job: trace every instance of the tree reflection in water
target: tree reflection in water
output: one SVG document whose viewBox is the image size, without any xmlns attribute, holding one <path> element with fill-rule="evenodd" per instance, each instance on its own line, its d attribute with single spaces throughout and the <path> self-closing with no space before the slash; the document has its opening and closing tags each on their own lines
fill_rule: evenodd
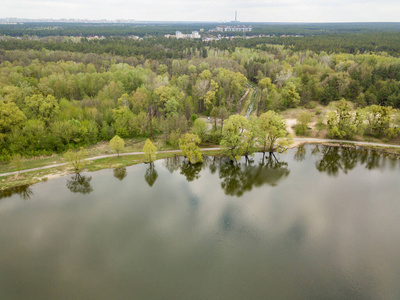
<svg viewBox="0 0 400 300">
<path fill-rule="evenodd" d="M 18 194 L 21 200 L 30 200 L 33 195 L 33 193 L 29 185 L 24 185 L 22 186 L 14 187 L 6 189 L 2 191 L 0 191 L 0 199 L 7 198 L 13 196 L 14 194 Z"/>
<path fill-rule="evenodd" d="M 374 150 L 369 150 L 364 148 L 344 147 L 323 146 L 321 149 L 317 145 L 311 153 L 317 155 L 322 155 L 321 159 L 317 160 L 315 164 L 318 171 L 327 173 L 328 175 L 337 176 L 341 170 L 345 174 L 346 174 L 358 165 L 364 165 L 369 170 L 379 168 L 383 168 L 388 159 L 389 158 L 393 158 L 391 154 L 381 152 Z M 392 167 L 396 165 L 396 160 L 390 159 Z M 318 150 L 314 150 L 318 148 Z"/>
<path fill-rule="evenodd" d="M 206 163 L 202 163 L 192 164 L 186 160 L 185 159 L 181 165 L 181 170 L 180 174 L 184 175 L 189 182 L 200 178 L 200 171 L 202 170 L 202 166 L 204 166 L 208 164 Z"/>
<path fill-rule="evenodd" d="M 127 176 L 127 172 L 125 167 L 118 167 L 120 168 L 115 168 L 113 171 L 113 173 L 114 177 L 120 180 L 121 181 Z"/>
<path fill-rule="evenodd" d="M 306 149 L 304 145 L 301 145 L 297 147 L 297 150 L 294 156 L 294 160 L 299 161 L 303 161 L 305 159 L 306 155 Z"/>
<path fill-rule="evenodd" d="M 92 192 L 93 190 L 92 186 L 91 186 L 90 182 L 92 178 L 91 176 L 86 176 L 82 175 L 79 173 L 75 173 L 71 178 L 67 180 L 67 187 L 71 192 L 75 193 L 88 194 Z"/>
<path fill-rule="evenodd" d="M 163 161 L 163 165 L 172 173 L 175 171 L 179 170 L 181 167 L 182 162 L 184 161 L 184 157 L 175 155 L 174 157 L 168 158 Z"/>
<path fill-rule="evenodd" d="M 144 178 L 145 176 L 145 180 L 150 187 L 152 187 L 157 179 L 158 178 L 158 174 L 153 163 L 150 163 L 148 168 L 147 169 Z"/>
<path fill-rule="evenodd" d="M 286 162 L 280 162 L 272 155 L 261 158 L 258 164 L 254 165 L 250 163 L 241 163 L 235 164 L 225 159 L 220 163 L 219 176 L 222 180 L 221 185 L 226 195 L 236 196 L 240 196 L 247 191 L 251 191 L 253 187 L 258 187 L 264 185 L 277 186 L 279 182 L 289 175 L 290 171 Z"/>
<path fill-rule="evenodd" d="M 266 184 L 275 186 L 283 179 L 289 175 L 288 164 L 285 162 L 279 162 L 274 155 L 267 157 L 263 156 L 260 160 L 258 164 L 254 164 L 253 160 L 247 160 L 244 162 L 235 163 L 226 158 L 214 157 L 203 157 L 203 163 L 192 165 L 186 159 L 177 157 L 165 159 L 164 166 L 172 172 L 180 168 L 180 174 L 184 175 L 188 181 L 193 181 L 200 178 L 200 173 L 202 169 L 208 168 L 212 174 L 217 172 L 221 180 L 221 186 L 226 195 L 241 196 L 244 192 L 249 191 L 253 188 Z"/>
<path fill-rule="evenodd" d="M 193 181 L 200 178 L 200 171 L 208 166 L 212 166 L 215 161 L 214 157 L 203 156 L 203 163 L 192 164 L 187 161 L 187 159 L 181 156 L 175 156 L 175 157 L 164 159 L 164 166 L 172 173 L 175 171 L 180 170 L 180 174 L 185 176 L 188 181 Z"/>
<path fill-rule="evenodd" d="M 188 181 L 193 181 L 200 178 L 202 169 L 209 168 L 211 174 L 217 173 L 221 181 L 221 187 L 227 195 L 234 196 L 240 196 L 247 191 L 251 191 L 253 187 L 258 187 L 264 185 L 276 186 L 291 173 L 286 162 L 280 161 L 273 154 L 263 157 L 257 162 L 242 159 L 241 163 L 231 162 L 228 158 L 214 157 L 204 157 L 203 163 L 194 165 L 187 162 L 185 158 L 178 156 L 164 160 L 164 165 L 171 173 L 180 169 L 180 174 L 184 175 Z M 336 176 L 340 171 L 346 174 L 360 164 L 363 165 L 368 169 L 383 168 L 386 163 L 390 163 L 392 168 L 397 167 L 397 160 L 389 159 L 392 155 L 362 148 L 346 147 L 338 147 L 317 145 L 311 149 L 311 155 L 318 157 L 315 163 L 316 169 L 320 172 L 324 172 L 332 176 Z M 306 160 L 307 147 L 303 145 L 294 150 L 294 161 L 300 161 Z"/>
</svg>

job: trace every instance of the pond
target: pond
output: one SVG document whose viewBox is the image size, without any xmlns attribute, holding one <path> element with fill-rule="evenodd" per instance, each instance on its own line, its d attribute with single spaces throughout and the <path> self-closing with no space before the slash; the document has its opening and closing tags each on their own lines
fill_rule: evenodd
<svg viewBox="0 0 400 300">
<path fill-rule="evenodd" d="M 252 161 L 234 164 L 223 158 L 207 157 L 202 165 L 190 165 L 180 157 L 157 161 L 154 165 L 141 164 L 124 169 L 108 170 L 63 177 L 34 185 L 11 189 L 0 194 L 0 299 L 400 299 L 400 159 L 369 150 L 308 145 L 271 157 L 256 154 Z"/>
</svg>

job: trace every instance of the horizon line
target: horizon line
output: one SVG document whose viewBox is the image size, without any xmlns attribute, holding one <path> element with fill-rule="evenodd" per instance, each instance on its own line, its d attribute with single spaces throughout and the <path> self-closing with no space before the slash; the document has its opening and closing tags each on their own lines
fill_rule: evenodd
<svg viewBox="0 0 400 300">
<path fill-rule="evenodd" d="M 149 20 L 121 19 L 92 19 L 70 18 L 36 18 L 14 17 L 0 17 L 0 21 L 6 21 L 7 23 L 20 22 L 38 22 L 38 23 L 42 22 L 47 23 L 56 22 L 61 23 L 74 21 L 72 22 L 79 23 L 79 21 L 86 23 L 117 23 L 121 24 L 150 23 L 247 23 L 270 24 L 351 24 L 360 24 L 383 23 L 400 23 L 400 21 L 322 21 L 264 21 L 241 21 L 215 20 L 211 21 L 193 20 Z"/>
</svg>

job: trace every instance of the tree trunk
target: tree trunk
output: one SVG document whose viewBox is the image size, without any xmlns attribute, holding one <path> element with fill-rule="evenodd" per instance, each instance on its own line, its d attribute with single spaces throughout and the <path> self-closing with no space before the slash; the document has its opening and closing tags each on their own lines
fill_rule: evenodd
<svg viewBox="0 0 400 300">
<path fill-rule="evenodd" d="M 149 121 L 150 129 L 150 139 L 152 140 L 154 139 L 153 134 L 152 118 L 152 110 L 150 105 L 148 108 Z"/>
</svg>

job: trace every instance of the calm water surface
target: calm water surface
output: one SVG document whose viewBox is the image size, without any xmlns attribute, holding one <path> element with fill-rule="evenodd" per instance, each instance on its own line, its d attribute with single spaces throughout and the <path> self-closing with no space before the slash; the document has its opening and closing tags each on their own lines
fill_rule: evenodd
<svg viewBox="0 0 400 300">
<path fill-rule="evenodd" d="M 208 158 L 203 165 L 190 166 L 181 158 L 158 161 L 153 166 L 139 165 L 124 169 L 108 170 L 65 177 L 0 193 L 0 299 L 400 299 L 400 161 L 379 153 L 358 149 L 305 146 L 270 159 L 257 154 L 251 163 L 232 164 L 224 159 Z"/>
</svg>

